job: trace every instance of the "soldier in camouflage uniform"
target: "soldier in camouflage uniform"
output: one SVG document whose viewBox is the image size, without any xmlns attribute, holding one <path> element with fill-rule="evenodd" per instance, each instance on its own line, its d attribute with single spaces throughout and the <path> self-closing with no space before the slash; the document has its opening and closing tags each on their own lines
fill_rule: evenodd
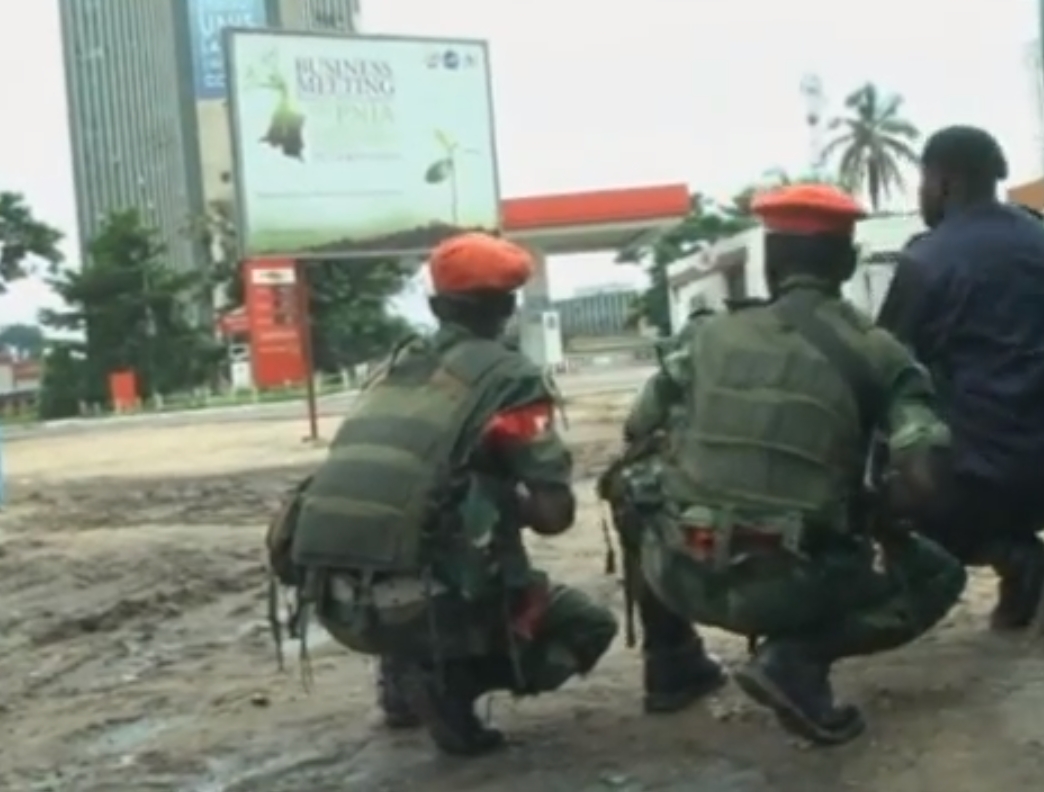
<svg viewBox="0 0 1044 792">
<path fill-rule="evenodd" d="M 739 686 L 757 702 L 772 709 L 783 727 L 820 744 L 839 744 L 855 738 L 865 725 L 857 708 L 835 704 L 828 673 L 837 660 L 896 648 L 922 635 L 945 615 L 962 592 L 966 577 L 960 562 L 907 527 L 929 513 L 948 457 L 948 431 L 936 416 L 930 380 L 901 344 L 840 298 L 840 286 L 855 270 L 854 225 L 863 212 L 847 195 L 820 185 L 802 185 L 761 197 L 754 207 L 766 225 L 766 265 L 772 299 L 758 306 L 749 305 L 703 322 L 683 350 L 670 357 L 643 392 L 626 425 L 632 442 L 664 429 L 676 405 L 684 405 L 685 419 L 674 427 L 660 476 L 662 508 L 646 522 L 641 559 L 647 584 L 675 614 L 749 637 L 754 648 L 751 661 L 734 674 Z M 889 457 L 886 492 L 867 497 L 863 484 L 864 465 L 874 429 L 886 436 Z M 883 567 L 874 563 L 877 549 L 883 554 Z"/>
<path fill-rule="evenodd" d="M 356 651 L 382 656 L 382 690 L 392 693 L 391 715 L 421 718 L 441 751 L 462 756 L 483 753 L 502 745 L 502 734 L 481 724 L 473 709 L 478 697 L 498 689 L 525 696 L 558 689 L 567 679 L 591 671 L 618 631 L 613 614 L 578 591 L 551 583 L 546 575 L 531 566 L 521 537 L 524 526 L 544 535 L 557 535 L 571 527 L 575 515 L 571 457 L 553 423 L 554 395 L 536 365 L 501 342 L 500 333 L 515 307 L 515 291 L 530 277 L 533 262 L 524 249 L 482 234 L 465 234 L 446 241 L 433 252 L 429 265 L 435 294 L 429 303 L 441 326 L 432 339 L 413 338 L 395 353 L 385 374 L 357 398 L 334 439 L 328 457 L 304 491 L 292 541 L 293 563 L 304 572 L 304 592 L 321 622 L 337 641 Z"/>
</svg>

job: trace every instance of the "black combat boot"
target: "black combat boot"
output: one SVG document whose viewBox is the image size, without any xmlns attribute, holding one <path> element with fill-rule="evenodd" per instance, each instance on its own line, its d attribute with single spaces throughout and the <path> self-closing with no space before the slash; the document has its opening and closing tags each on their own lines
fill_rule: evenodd
<svg viewBox="0 0 1044 792">
<path fill-rule="evenodd" d="M 789 732 L 820 745 L 829 746 L 846 743 L 860 735 L 866 726 L 859 709 L 850 705 L 836 706 L 829 678 L 830 662 L 816 658 L 804 647 L 790 643 L 766 640 L 757 650 L 754 658 L 745 666 L 734 673 L 734 678 L 743 691 L 756 702 L 774 711 L 781 725 Z"/>
<path fill-rule="evenodd" d="M 643 586 L 638 599 L 639 613 L 643 632 L 644 676 L 644 708 L 647 713 L 672 713 L 684 709 L 696 701 L 720 689 L 728 679 L 720 664 L 707 654 L 701 640 L 692 625 L 685 619 L 666 608 L 647 586 Z"/>
<path fill-rule="evenodd" d="M 991 565 L 1000 578 L 998 602 L 990 617 L 990 627 L 997 631 L 1011 631 L 1025 629 L 1033 623 L 1044 593 L 1044 545 L 1034 536 L 1032 540 L 1008 543 L 994 548 L 990 554 Z"/>
<path fill-rule="evenodd" d="M 475 703 L 480 696 L 500 686 L 500 666 L 493 670 L 484 659 L 472 660 L 448 660 L 440 672 L 431 668 L 415 667 L 407 677 L 407 688 L 412 709 L 417 712 L 439 750 L 450 755 L 472 757 L 488 753 L 501 747 L 505 743 L 502 733 L 483 724 L 475 713 Z"/>
<path fill-rule="evenodd" d="M 379 663 L 378 674 L 378 704 L 383 714 L 385 725 L 391 729 L 407 729 L 419 727 L 421 723 L 420 718 L 410 705 L 405 688 L 405 677 L 409 670 L 409 663 L 389 656 L 382 656 Z"/>
</svg>

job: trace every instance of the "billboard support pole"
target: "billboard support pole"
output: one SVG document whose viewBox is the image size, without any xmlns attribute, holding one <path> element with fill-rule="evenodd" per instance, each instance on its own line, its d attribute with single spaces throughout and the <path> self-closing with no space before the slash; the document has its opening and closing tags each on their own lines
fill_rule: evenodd
<svg viewBox="0 0 1044 792">
<path fill-rule="evenodd" d="M 312 338 L 312 319 L 310 309 L 310 290 L 307 260 L 298 260 L 296 264 L 299 335 L 305 374 L 306 400 L 309 424 L 309 436 L 305 439 L 315 442 L 319 441 L 317 396 L 315 386 L 315 377 Z"/>
<path fill-rule="evenodd" d="M 3 422 L 0 420 L 0 511 L 3 511 L 5 500 L 5 486 L 3 464 Z"/>
</svg>

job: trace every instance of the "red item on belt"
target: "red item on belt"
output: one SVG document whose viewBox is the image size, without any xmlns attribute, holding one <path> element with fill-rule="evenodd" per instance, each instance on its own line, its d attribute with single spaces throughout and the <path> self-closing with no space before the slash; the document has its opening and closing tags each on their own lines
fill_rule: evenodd
<svg viewBox="0 0 1044 792">
<path fill-rule="evenodd" d="M 520 606 L 511 621 L 511 629 L 519 636 L 527 640 L 532 640 L 544 617 L 550 605 L 550 593 L 545 585 L 537 585 L 529 588 L 523 596 Z"/>
</svg>

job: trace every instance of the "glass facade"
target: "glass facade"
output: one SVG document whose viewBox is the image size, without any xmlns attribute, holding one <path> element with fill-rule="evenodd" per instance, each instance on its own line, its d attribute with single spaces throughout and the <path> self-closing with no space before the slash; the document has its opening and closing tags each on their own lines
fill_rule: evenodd
<svg viewBox="0 0 1044 792">
<path fill-rule="evenodd" d="M 86 262 L 86 247 L 110 212 L 137 207 L 148 224 L 158 228 L 168 249 L 171 265 L 181 270 L 202 266 L 207 259 L 190 229 L 205 210 L 205 182 L 214 181 L 210 162 L 216 150 L 228 150 L 227 123 L 215 132 L 223 140 L 208 140 L 201 119 L 210 104 L 224 105 L 220 29 L 230 24 L 254 23 L 294 29 L 357 30 L 359 0 L 59 0 L 81 257 Z"/>
</svg>

